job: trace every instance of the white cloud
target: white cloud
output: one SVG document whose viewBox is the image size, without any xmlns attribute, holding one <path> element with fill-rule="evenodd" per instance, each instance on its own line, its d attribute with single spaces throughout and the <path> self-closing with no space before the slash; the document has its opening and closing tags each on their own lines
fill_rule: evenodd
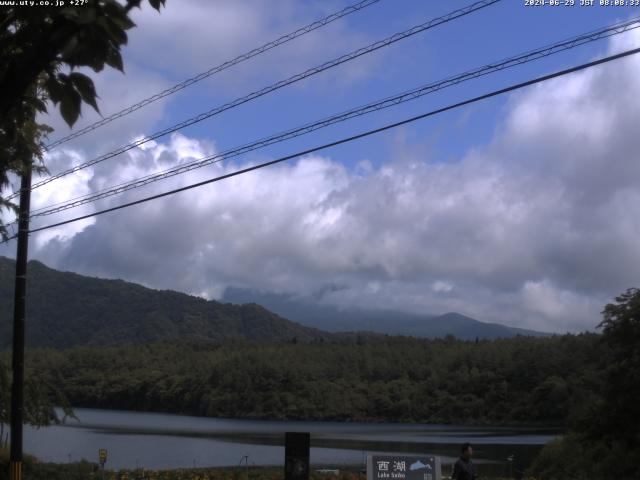
<svg viewBox="0 0 640 480">
<path fill-rule="evenodd" d="M 156 287 L 171 288 L 218 298 L 228 284 L 304 295 L 332 285 L 340 287 L 327 290 L 323 301 L 343 305 L 402 309 L 414 312 L 458 311 L 479 318 L 523 327 L 559 331 L 594 328 L 603 304 L 626 288 L 640 284 L 640 214 L 640 162 L 637 157 L 640 139 L 635 130 L 640 121 L 640 103 L 628 100 L 640 95 L 640 59 L 632 58 L 543 85 L 513 96 L 492 142 L 451 163 L 430 163 L 413 155 L 399 156 L 378 169 L 362 158 L 352 172 L 337 158 L 316 156 L 254 172 L 114 214 L 105 215 L 78 229 L 66 229 L 55 238 L 36 235 L 35 255 L 56 266 L 101 276 L 122 277 Z M 215 152 L 215 145 L 176 134 L 170 140 L 128 153 L 109 168 L 97 169 L 64 187 L 77 194 Z M 102 203 L 102 207 L 233 171 L 247 163 L 217 164 Z M 46 190 L 39 202 L 60 198 Z"/>
<path fill-rule="evenodd" d="M 556 330 L 570 330 L 578 325 L 570 320 L 582 318 L 589 319 L 597 317 L 603 307 L 601 298 L 594 298 L 576 293 L 576 292 L 559 288 L 550 284 L 549 280 L 529 281 L 524 283 L 521 292 L 523 306 L 533 315 L 538 314 L 544 318 L 554 319 Z"/>
<path fill-rule="evenodd" d="M 81 71 L 93 79 L 98 96 L 99 114 L 86 104 L 82 105 L 82 115 L 71 130 L 60 116 L 58 107 L 49 104 L 49 115 L 40 116 L 41 121 L 52 126 L 55 131 L 49 140 L 54 141 L 134 104 L 141 100 L 170 86 L 169 80 L 152 71 L 141 68 L 134 63 L 127 63 L 126 74 L 107 68 L 99 74 L 85 68 Z M 95 131 L 73 140 L 72 145 L 90 155 L 102 154 L 109 150 L 123 145 L 137 137 L 148 133 L 162 120 L 168 99 L 162 99 L 119 120 L 108 124 Z"/>
<path fill-rule="evenodd" d="M 188 2 L 168 2 L 160 14 L 149 8 L 134 11 L 134 19 L 139 27 L 131 31 L 127 57 L 135 63 L 151 69 L 162 69 L 178 81 L 216 66 L 298 29 L 346 6 L 333 2 L 302 3 L 291 0 L 270 1 L 248 0 L 231 2 L 220 0 L 192 0 Z M 363 46 L 372 41 L 369 36 L 346 26 L 352 19 L 345 17 L 278 47 L 213 77 L 202 84 L 201 91 L 216 94 L 221 90 L 237 94 L 250 88 L 261 87 Z M 369 58 L 351 62 L 338 72 L 323 74 L 326 82 L 335 88 L 337 83 L 347 84 L 364 78 L 379 63 L 380 54 L 377 59 Z"/>
</svg>

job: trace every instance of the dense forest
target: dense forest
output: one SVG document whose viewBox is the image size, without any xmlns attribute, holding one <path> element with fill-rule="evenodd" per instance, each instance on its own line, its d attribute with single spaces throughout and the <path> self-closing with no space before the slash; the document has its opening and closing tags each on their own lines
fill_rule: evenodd
<svg viewBox="0 0 640 480">
<path fill-rule="evenodd" d="M 544 447 L 529 471 L 540 479 L 579 479 L 640 478 L 640 367 L 640 289 L 630 289 L 604 308 L 601 334 L 567 335 L 541 338 L 521 337 L 489 341 L 461 341 L 451 337 L 434 340 L 364 335 L 302 343 L 293 340 L 274 344 L 239 342 L 221 344 L 173 342 L 107 347 L 77 347 L 65 350 L 38 349 L 27 352 L 28 379 L 42 388 L 46 387 L 76 406 L 182 413 L 221 417 L 248 418 L 389 421 L 421 422 L 564 425 L 567 435 Z M 0 409 L 6 413 L 8 388 L 1 388 Z M 9 357 L 8 352 L 0 353 L 0 364 L 6 373 Z"/>
<path fill-rule="evenodd" d="M 597 362 L 599 343 L 595 334 L 541 338 L 516 338 L 491 341 L 425 340 L 395 337 L 356 337 L 336 343 L 301 344 L 297 343 L 265 345 L 238 343 L 221 346 L 165 343 L 114 347 L 78 347 L 64 351 L 32 350 L 27 355 L 27 367 L 41 377 L 44 383 L 58 386 L 73 406 L 139 410 L 237 418 L 470 423 L 489 422 L 495 424 L 530 423 L 563 424 L 571 411 L 576 410 L 598 386 Z"/>
<path fill-rule="evenodd" d="M 431 340 L 363 333 L 329 334 L 297 325 L 254 304 L 239 306 L 208 301 L 173 292 L 156 292 L 123 282 L 91 279 L 66 273 L 61 281 L 55 271 L 34 264 L 42 270 L 47 301 L 36 297 L 29 306 L 45 324 L 33 325 L 41 340 L 66 349 L 31 348 L 27 355 L 26 415 L 29 423 L 42 425 L 56 421 L 51 405 L 139 410 L 235 418 L 490 424 L 537 424 L 565 426 L 567 434 L 544 448 L 530 471 L 540 478 L 640 478 L 640 303 L 640 289 L 630 289 L 604 308 L 600 334 L 462 341 L 452 336 Z M 0 352 L 0 438 L 9 415 L 9 351 Z M 68 288 L 77 289 L 86 304 L 58 303 Z M 87 308 L 85 316 L 75 317 L 72 308 Z M 7 302 L 0 303 L 0 314 L 7 315 Z M 6 331 L 9 325 L 0 323 L 0 339 Z"/>
<path fill-rule="evenodd" d="M 632 288 L 615 298 L 615 303 L 607 304 L 603 311 L 603 320 L 598 326 L 603 330 L 596 350 L 592 353 L 598 357 L 599 381 L 594 384 L 589 394 L 591 398 L 583 404 L 583 408 L 572 411 L 565 436 L 545 446 L 531 468 L 531 472 L 539 477 L 547 479 L 640 479 L 640 368 L 640 289 Z"/>
</svg>

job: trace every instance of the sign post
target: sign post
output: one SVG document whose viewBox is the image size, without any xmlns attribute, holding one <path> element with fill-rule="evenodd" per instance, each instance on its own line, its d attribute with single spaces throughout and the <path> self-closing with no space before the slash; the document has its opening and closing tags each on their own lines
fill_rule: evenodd
<svg viewBox="0 0 640 480">
<path fill-rule="evenodd" d="M 441 465 L 441 460 L 439 457 L 427 455 L 421 456 L 386 455 L 368 455 L 367 460 L 367 480 L 442 480 Z"/>
<path fill-rule="evenodd" d="M 107 460 L 107 449 L 99 449 L 99 459 L 101 471 L 101 478 L 104 480 L 104 466 Z"/>
<path fill-rule="evenodd" d="M 310 435 L 311 433 L 295 432 L 285 432 L 285 480 L 309 480 Z"/>
<path fill-rule="evenodd" d="M 25 162 L 21 178 L 18 236 L 14 298 L 13 337 L 12 346 L 12 375 L 11 398 L 10 437 L 10 480 L 22 480 L 24 403 L 24 353 L 25 345 L 26 289 L 30 211 L 32 168 L 31 162 Z"/>
</svg>

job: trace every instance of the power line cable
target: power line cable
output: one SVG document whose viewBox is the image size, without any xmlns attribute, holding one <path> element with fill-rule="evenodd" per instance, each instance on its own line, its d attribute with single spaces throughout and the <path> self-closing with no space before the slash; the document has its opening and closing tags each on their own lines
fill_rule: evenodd
<svg viewBox="0 0 640 480">
<path fill-rule="evenodd" d="M 329 24 L 339 19 L 368 7 L 381 0 L 363 0 L 285 35 L 243 54 L 183 81 L 154 95 L 142 100 L 135 104 L 121 110 L 79 130 L 46 145 L 45 149 L 50 150 L 60 145 L 103 126 L 115 120 L 130 114 L 156 101 L 166 97 L 229 68 L 291 41 Z"/>
<path fill-rule="evenodd" d="M 347 62 L 359 57 L 395 43 L 416 34 L 465 16 L 499 2 L 503 0 L 482 0 L 477 2 L 403 31 L 335 59 L 312 68 L 242 97 L 222 105 L 148 136 L 138 140 L 98 157 L 51 176 L 33 184 L 31 190 L 38 188 L 57 179 L 114 157 L 148 142 L 200 122 L 213 116 L 243 104 L 319 73 Z M 14 199 L 19 193 L 15 192 L 6 199 Z"/>
<path fill-rule="evenodd" d="M 255 141 L 245 145 L 151 174 L 88 194 L 37 209 L 33 211 L 30 218 L 49 215 L 109 197 L 196 169 L 200 168 L 293 138 L 304 135 L 328 126 L 419 98 L 423 96 L 476 78 L 530 62 L 592 42 L 628 31 L 640 27 L 640 17 L 628 21 L 602 28 L 499 61 L 435 82 L 362 106 L 341 113 L 312 123 Z"/>
<path fill-rule="evenodd" d="M 632 55 L 640 53 L 640 47 L 613 55 L 530 80 L 512 85 L 495 91 L 434 110 L 387 125 L 315 147 L 276 159 L 203 181 L 137 200 L 85 215 L 30 230 L 29 234 L 61 226 L 151 201 L 246 173 L 293 159 L 305 155 L 360 139 L 451 110 L 536 84 L 540 83 Z M 12 237 L 6 241 L 16 238 Z"/>
</svg>

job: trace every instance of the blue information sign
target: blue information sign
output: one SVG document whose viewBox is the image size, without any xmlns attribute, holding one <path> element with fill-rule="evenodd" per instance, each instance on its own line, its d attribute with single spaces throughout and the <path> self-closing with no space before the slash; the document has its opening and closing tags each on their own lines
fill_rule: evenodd
<svg viewBox="0 0 640 480">
<path fill-rule="evenodd" d="M 388 455 L 369 455 L 367 459 L 367 480 L 441 480 L 441 463 L 440 458 L 432 455 L 416 456 Z"/>
</svg>

